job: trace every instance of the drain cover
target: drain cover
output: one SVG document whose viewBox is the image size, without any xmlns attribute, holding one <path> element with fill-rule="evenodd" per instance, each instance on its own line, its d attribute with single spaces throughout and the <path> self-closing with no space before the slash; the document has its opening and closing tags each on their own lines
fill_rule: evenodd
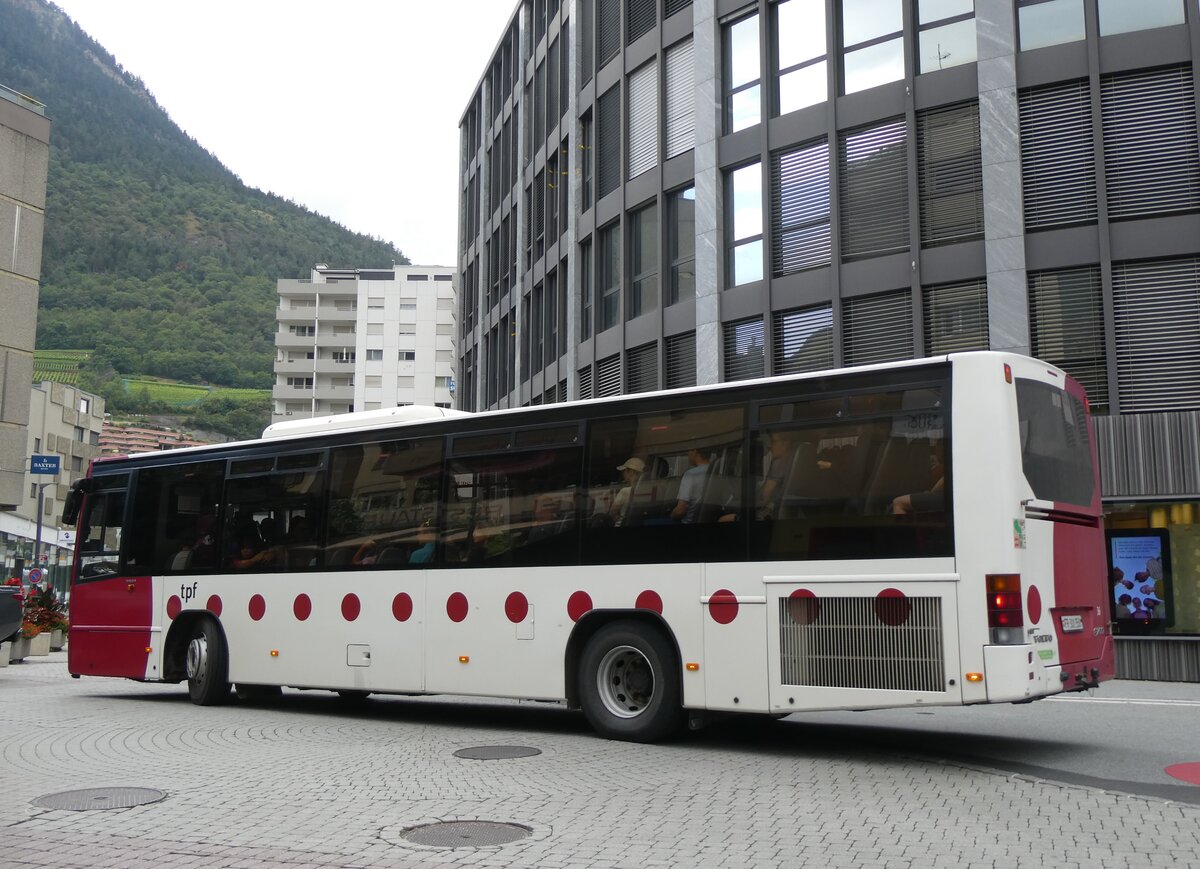
<svg viewBox="0 0 1200 869">
<path fill-rule="evenodd" d="M 166 794 L 158 790 L 146 788 L 113 787 L 75 790 L 56 793 L 39 797 L 32 801 L 33 805 L 43 808 L 76 811 L 101 810 L 125 808 L 157 802 L 165 798 Z"/>
<path fill-rule="evenodd" d="M 462 758 L 484 760 L 523 758 L 541 754 L 540 750 L 532 747 L 522 746 L 495 745 L 465 748 L 455 751 L 454 756 Z"/>
<path fill-rule="evenodd" d="M 485 847 L 508 844 L 527 837 L 533 832 L 530 828 L 518 824 L 486 821 L 447 821 L 418 826 L 406 830 L 401 834 L 404 839 L 418 845 L 448 848 Z"/>
</svg>

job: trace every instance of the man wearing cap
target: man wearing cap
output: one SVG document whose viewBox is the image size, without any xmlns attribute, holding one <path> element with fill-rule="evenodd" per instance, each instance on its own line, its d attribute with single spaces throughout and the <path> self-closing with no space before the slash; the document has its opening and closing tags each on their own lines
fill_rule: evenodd
<svg viewBox="0 0 1200 869">
<path fill-rule="evenodd" d="M 645 470 L 645 463 L 641 458 L 631 457 L 616 468 L 621 472 L 626 485 L 620 489 L 614 498 L 610 510 L 614 527 L 622 525 L 628 510 L 633 488 Z"/>
</svg>

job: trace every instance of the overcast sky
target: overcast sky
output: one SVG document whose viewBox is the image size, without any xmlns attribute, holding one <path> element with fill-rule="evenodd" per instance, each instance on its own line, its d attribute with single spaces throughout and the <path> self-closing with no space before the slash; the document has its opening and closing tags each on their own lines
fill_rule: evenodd
<svg viewBox="0 0 1200 869">
<path fill-rule="evenodd" d="M 283 196 L 358 231 L 391 241 L 416 264 L 454 266 L 457 240 L 458 121 L 517 2 L 511 0 L 191 0 L 53 0 L 129 72 L 141 79 L 174 121 L 247 184 Z"/>
</svg>

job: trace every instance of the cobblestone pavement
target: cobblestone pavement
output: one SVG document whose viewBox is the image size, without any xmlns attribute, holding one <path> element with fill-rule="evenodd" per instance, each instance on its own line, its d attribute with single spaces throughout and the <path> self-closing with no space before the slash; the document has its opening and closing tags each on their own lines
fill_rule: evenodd
<svg viewBox="0 0 1200 869">
<path fill-rule="evenodd" d="M 896 754 L 806 745 L 800 727 L 795 742 L 757 734 L 788 725 L 753 724 L 724 731 L 727 736 L 644 747 L 592 737 L 579 716 L 552 705 L 431 698 L 373 698 L 357 708 L 328 693 L 287 691 L 272 702 L 199 709 L 187 702 L 185 688 L 98 679 L 70 680 L 62 652 L 0 670 L 0 865 L 19 867 L 288 867 L 461 866 L 582 867 L 705 866 L 720 867 L 837 866 L 1200 866 L 1200 807 L 1034 780 Z M 430 848 L 409 844 L 401 834 L 415 824 L 461 819 L 514 823 L 530 828 L 529 836 L 508 845 L 483 848 Z M 55 792 L 96 787 L 151 787 L 167 794 L 160 802 L 123 809 L 73 811 L 38 808 L 32 801 Z M 543 752 L 525 759 L 480 761 L 454 757 L 457 749 L 485 745 L 525 745 Z"/>
</svg>

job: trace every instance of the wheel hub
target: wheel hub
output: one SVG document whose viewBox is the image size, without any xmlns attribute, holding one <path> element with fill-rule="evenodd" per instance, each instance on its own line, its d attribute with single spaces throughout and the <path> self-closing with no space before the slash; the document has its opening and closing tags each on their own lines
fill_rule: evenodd
<svg viewBox="0 0 1200 869">
<path fill-rule="evenodd" d="M 186 672 L 189 680 L 202 680 L 206 672 L 208 653 L 206 638 L 201 635 L 192 639 L 188 647 L 186 657 Z"/>
<path fill-rule="evenodd" d="M 655 686 L 653 670 L 649 661 L 641 651 L 631 646 L 623 645 L 612 649 L 603 657 L 597 670 L 597 686 L 599 695 L 607 710 L 613 715 L 627 719 L 636 717 L 644 712 L 653 699 Z"/>
</svg>

